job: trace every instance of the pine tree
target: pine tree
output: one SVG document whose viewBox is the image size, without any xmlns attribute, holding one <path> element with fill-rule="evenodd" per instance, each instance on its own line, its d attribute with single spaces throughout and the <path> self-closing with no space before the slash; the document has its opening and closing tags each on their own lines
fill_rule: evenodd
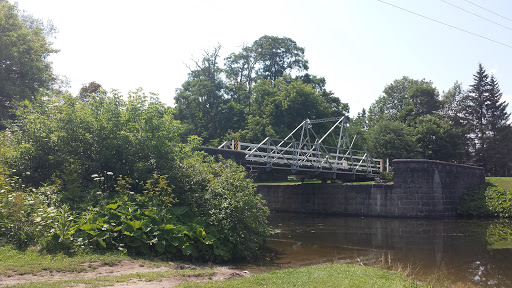
<svg viewBox="0 0 512 288">
<path fill-rule="evenodd" d="M 507 141 L 502 140 L 508 138 L 503 135 L 510 127 L 508 123 L 510 115 L 506 110 L 508 106 L 506 102 L 501 100 L 502 94 L 500 90 L 498 82 L 494 75 L 489 76 L 482 65 L 483 64 L 479 64 L 478 70 L 473 76 L 474 82 L 470 87 L 467 94 L 465 104 L 465 123 L 469 131 L 467 136 L 470 144 L 469 149 L 472 155 L 470 162 L 484 167 L 488 173 L 501 174 L 502 166 L 506 166 L 504 162 L 509 162 L 501 152 L 505 150 L 505 145 Z"/>
<path fill-rule="evenodd" d="M 500 90 L 498 82 L 495 76 L 491 75 L 489 82 L 489 88 L 488 95 L 486 103 L 486 111 L 488 112 L 487 119 L 487 124 L 489 131 L 492 136 L 496 135 L 501 128 L 507 125 L 510 118 L 510 114 L 506 112 L 508 105 L 505 101 L 501 101 L 502 93 Z"/>
<path fill-rule="evenodd" d="M 469 121 L 467 122 L 472 124 L 473 128 L 473 133 L 472 137 L 475 141 L 476 147 L 482 146 L 486 133 L 486 111 L 486 103 L 488 99 L 489 85 L 489 76 L 480 62 L 477 72 L 473 76 L 474 83 L 471 85 L 467 95 L 468 99 L 468 105 L 466 110 L 466 114 Z"/>
</svg>

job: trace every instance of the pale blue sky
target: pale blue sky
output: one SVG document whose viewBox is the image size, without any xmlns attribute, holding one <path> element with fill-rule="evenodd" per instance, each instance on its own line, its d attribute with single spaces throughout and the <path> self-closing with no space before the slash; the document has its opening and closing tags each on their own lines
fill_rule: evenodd
<svg viewBox="0 0 512 288">
<path fill-rule="evenodd" d="M 376 0 L 314 1 L 201 1 L 67 0 L 18 0 L 19 7 L 38 18 L 51 19 L 59 30 L 53 46 L 61 51 L 52 57 L 55 72 L 69 78 L 71 85 L 70 92 L 75 95 L 83 84 L 96 81 L 108 89 L 114 88 L 124 92 L 141 87 L 146 91 L 158 93 L 163 102 L 173 105 L 174 92 L 187 78 L 187 64 L 191 64 L 193 59 L 200 59 L 203 51 L 222 44 L 221 58 L 239 50 L 243 44 L 250 44 L 260 36 L 269 35 L 290 37 L 303 47 L 310 66 L 310 73 L 327 78 L 327 87 L 344 102 L 349 103 L 352 115 L 371 105 L 381 94 L 386 85 L 403 76 L 431 80 L 440 92 L 449 89 L 457 79 L 467 89 L 480 62 L 498 78 L 505 100 L 512 102 L 512 19 L 512 0 L 384 0 L 389 3 L 479 35 L 509 45 L 504 46 L 412 14 Z M 452 6 L 458 6 L 502 25 L 496 25 Z M 508 18 L 503 18 L 477 7 L 471 2 Z"/>
</svg>

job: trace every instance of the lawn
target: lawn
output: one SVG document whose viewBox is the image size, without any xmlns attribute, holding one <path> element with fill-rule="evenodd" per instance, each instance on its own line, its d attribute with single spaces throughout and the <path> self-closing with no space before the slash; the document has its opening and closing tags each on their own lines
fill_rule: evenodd
<svg viewBox="0 0 512 288">
<path fill-rule="evenodd" d="M 283 288 L 290 287 L 429 287 L 426 285 L 418 283 L 399 272 L 390 271 L 376 268 L 345 264 L 328 264 L 301 268 L 280 270 L 258 275 L 254 275 L 250 277 L 230 279 L 229 280 L 197 283 L 198 282 L 190 282 L 179 285 L 180 288 L 189 287 L 224 287 L 228 288 L 241 287 L 278 287 Z"/>
<path fill-rule="evenodd" d="M 512 177 L 486 177 L 486 181 L 487 181 L 502 188 L 507 190 L 512 191 Z"/>
</svg>

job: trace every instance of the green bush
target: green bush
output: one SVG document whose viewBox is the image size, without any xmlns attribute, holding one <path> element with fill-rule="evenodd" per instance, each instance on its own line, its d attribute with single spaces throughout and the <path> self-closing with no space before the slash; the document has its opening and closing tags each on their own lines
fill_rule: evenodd
<svg viewBox="0 0 512 288">
<path fill-rule="evenodd" d="M 490 216 L 507 217 L 512 216 L 512 194 L 511 192 L 488 182 L 484 184 L 470 189 L 463 195 L 459 204 L 458 211 L 459 214 L 465 216 L 481 216 L 486 217 Z"/>
<path fill-rule="evenodd" d="M 512 193 L 509 191 L 504 189 L 497 186 L 492 185 L 487 188 L 485 194 L 486 201 L 486 205 L 487 205 L 494 215 L 501 217 L 512 217 Z"/>
<path fill-rule="evenodd" d="M 486 203 L 486 199 L 485 192 L 488 187 L 492 184 L 486 182 L 485 184 L 473 187 L 464 193 L 460 200 L 458 210 L 458 214 L 465 216 L 481 216 L 485 217 L 492 216 L 492 212 L 489 208 Z"/>
<path fill-rule="evenodd" d="M 230 160 L 215 162 L 212 157 L 197 156 L 182 161 L 179 171 L 184 186 L 177 187 L 177 196 L 181 204 L 192 208 L 194 213 L 206 221 L 207 225 L 215 228 L 219 235 L 219 239 L 227 248 L 229 252 L 229 258 L 242 259 L 247 259 L 257 254 L 269 233 L 266 217 L 269 212 L 260 195 L 255 195 L 255 187 L 251 179 L 247 179 L 245 169 Z"/>
<path fill-rule="evenodd" d="M 2 178 L 9 188 L 2 192 L 0 224 L 2 238 L 21 247 L 39 242 L 45 251 L 71 254 L 82 248 L 105 250 L 119 249 L 134 254 L 150 254 L 175 258 L 215 261 L 253 257 L 258 254 L 268 234 L 266 218 L 268 211 L 260 197 L 256 196 L 252 180 L 247 180 L 244 168 L 230 161 L 215 162 L 214 158 L 196 150 L 201 141 L 199 137 L 190 137 L 187 145 L 178 143 L 181 124 L 173 118 L 173 109 L 164 105 L 155 97 L 148 97 L 140 90 L 123 97 L 117 92 L 89 95 L 86 100 L 67 95 L 45 95 L 33 103 L 19 107 L 16 120 L 0 142 L 0 164 L 15 170 L 12 176 Z M 34 190 L 14 187 L 24 185 L 37 187 L 41 183 L 53 183 Z M 51 189 L 54 198 L 44 198 Z"/>
<path fill-rule="evenodd" d="M 2 242 L 14 245 L 19 248 L 25 248 L 34 244 L 52 229 L 52 222 L 54 221 L 55 213 L 56 192 L 55 187 L 49 186 L 44 186 L 37 189 L 27 188 L 18 176 L 10 176 L 6 173 L 0 171 L 0 234 Z"/>
</svg>

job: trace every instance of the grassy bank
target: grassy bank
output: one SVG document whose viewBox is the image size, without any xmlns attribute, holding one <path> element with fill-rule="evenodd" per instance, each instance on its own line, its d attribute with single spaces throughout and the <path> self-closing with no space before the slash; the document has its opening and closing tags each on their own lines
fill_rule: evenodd
<svg viewBox="0 0 512 288">
<path fill-rule="evenodd" d="M 512 177 L 486 177 L 486 181 L 487 181 L 499 187 L 507 190 L 512 191 Z"/>
<path fill-rule="evenodd" d="M 92 254 L 69 257 L 61 254 L 55 255 L 41 254 L 35 249 L 20 251 L 8 246 L 0 247 L 0 280 L 0 285 L 9 285 L 5 287 L 104 287 L 116 285 L 122 283 L 136 283 L 144 282 L 146 287 L 156 287 L 169 283 L 179 283 L 186 282 L 177 287 L 428 287 L 417 282 L 402 273 L 375 268 L 343 264 L 322 265 L 302 268 L 281 270 L 253 276 L 213 281 L 242 275 L 244 273 L 219 271 L 218 268 L 212 269 L 201 269 L 191 266 L 154 260 L 143 260 L 135 259 L 119 254 L 110 254 L 104 255 Z M 146 267 L 136 271 L 119 271 L 127 261 L 134 263 L 135 267 Z M 94 272 L 105 266 L 113 270 L 108 274 Z M 26 279 L 27 281 L 9 283 L 7 279 Z"/>
<path fill-rule="evenodd" d="M 281 270 L 244 278 L 239 278 L 220 281 L 197 283 L 188 282 L 177 287 L 224 287 L 228 288 L 241 287 L 427 287 L 427 285 L 420 284 L 400 273 L 376 268 L 345 264 L 332 264 L 328 265 L 321 265 L 301 268 Z"/>
</svg>

